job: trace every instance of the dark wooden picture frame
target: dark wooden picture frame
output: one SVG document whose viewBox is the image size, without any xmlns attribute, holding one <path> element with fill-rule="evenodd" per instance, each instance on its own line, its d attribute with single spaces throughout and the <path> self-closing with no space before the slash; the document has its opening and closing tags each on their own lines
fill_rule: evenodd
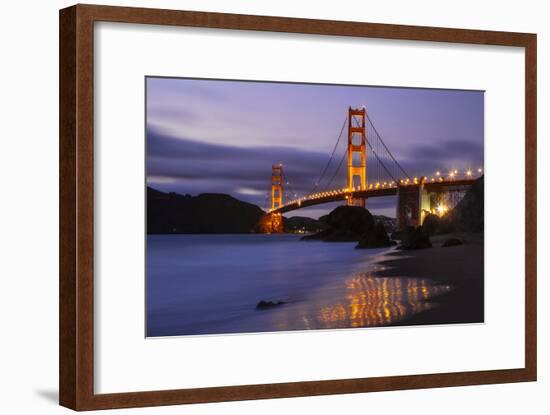
<svg viewBox="0 0 550 415">
<path fill-rule="evenodd" d="M 424 27 L 213 13 L 85 5 L 78 5 L 60 10 L 60 303 L 60 350 L 60 404 L 76 410 L 87 410 L 287 397 L 486 384 L 533 381 L 537 378 L 536 267 L 536 102 L 536 60 L 537 40 L 534 34 Z M 508 46 L 525 47 L 525 147 L 526 151 L 525 238 L 525 368 L 513 369 L 315 381 L 107 394 L 94 394 L 94 369 L 94 265 L 93 261 L 94 237 L 94 186 L 93 41 L 94 23 L 99 21 L 311 34 Z"/>
</svg>

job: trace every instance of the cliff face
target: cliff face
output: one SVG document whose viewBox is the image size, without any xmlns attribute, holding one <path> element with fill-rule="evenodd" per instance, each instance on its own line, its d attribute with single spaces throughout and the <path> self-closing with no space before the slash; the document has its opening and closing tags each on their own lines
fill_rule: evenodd
<svg viewBox="0 0 550 415">
<path fill-rule="evenodd" d="M 257 224 L 264 213 L 260 208 L 252 204 L 240 201 L 228 195 L 222 194 L 202 194 L 197 196 L 183 195 L 172 193 L 164 193 L 148 187 L 147 192 L 147 234 L 185 233 L 246 233 L 255 232 Z"/>
<path fill-rule="evenodd" d="M 452 232 L 456 231 L 465 232 L 479 233 L 484 231 L 484 178 L 481 177 L 471 186 L 461 201 L 447 214 L 441 218 L 441 223 L 440 228 L 442 232 Z"/>
</svg>

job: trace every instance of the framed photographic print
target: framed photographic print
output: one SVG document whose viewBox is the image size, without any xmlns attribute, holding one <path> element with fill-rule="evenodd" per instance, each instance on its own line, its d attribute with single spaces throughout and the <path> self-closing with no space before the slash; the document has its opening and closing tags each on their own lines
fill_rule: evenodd
<svg viewBox="0 0 550 415">
<path fill-rule="evenodd" d="M 86 410 L 529 381 L 536 380 L 536 35 L 529 34 L 150 9 L 78 5 L 60 11 L 60 404 L 78 410 Z"/>
</svg>

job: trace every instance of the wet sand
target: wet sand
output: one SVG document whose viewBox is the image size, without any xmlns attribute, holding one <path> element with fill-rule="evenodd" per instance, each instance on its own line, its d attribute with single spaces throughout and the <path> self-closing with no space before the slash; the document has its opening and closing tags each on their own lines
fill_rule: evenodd
<svg viewBox="0 0 550 415">
<path fill-rule="evenodd" d="M 436 307 L 427 310 L 415 315 L 408 319 L 397 322 L 396 325 L 435 324 L 466 323 L 480 323 L 484 321 L 484 257 L 483 234 L 450 234 L 431 237 L 433 247 L 428 249 L 407 251 L 395 251 L 388 255 L 390 258 L 379 263 L 384 269 L 378 269 L 376 274 L 381 276 L 396 277 L 407 277 L 428 278 L 434 281 L 452 286 L 454 289 L 430 300 Z M 464 241 L 463 245 L 448 247 L 440 247 L 447 238 L 456 237 Z"/>
</svg>

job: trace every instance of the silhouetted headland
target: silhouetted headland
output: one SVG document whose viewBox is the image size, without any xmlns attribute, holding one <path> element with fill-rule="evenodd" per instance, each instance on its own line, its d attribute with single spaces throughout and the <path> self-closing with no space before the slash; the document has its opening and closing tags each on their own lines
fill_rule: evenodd
<svg viewBox="0 0 550 415">
<path fill-rule="evenodd" d="M 241 233 L 257 232 L 257 225 L 265 212 L 257 206 L 234 198 L 230 195 L 209 193 L 202 194 L 195 196 L 161 192 L 148 186 L 147 191 L 147 234 L 160 234 Z"/>
<path fill-rule="evenodd" d="M 195 196 L 178 194 L 173 192 L 166 193 L 147 187 L 147 234 L 222 234 L 245 233 L 263 233 L 262 220 L 266 216 L 266 212 L 254 204 L 242 201 L 226 194 L 212 193 L 206 193 Z M 295 216 L 288 218 L 283 216 L 283 227 L 285 233 L 314 233 L 324 229 L 328 226 L 321 221 L 307 217 Z"/>
</svg>

